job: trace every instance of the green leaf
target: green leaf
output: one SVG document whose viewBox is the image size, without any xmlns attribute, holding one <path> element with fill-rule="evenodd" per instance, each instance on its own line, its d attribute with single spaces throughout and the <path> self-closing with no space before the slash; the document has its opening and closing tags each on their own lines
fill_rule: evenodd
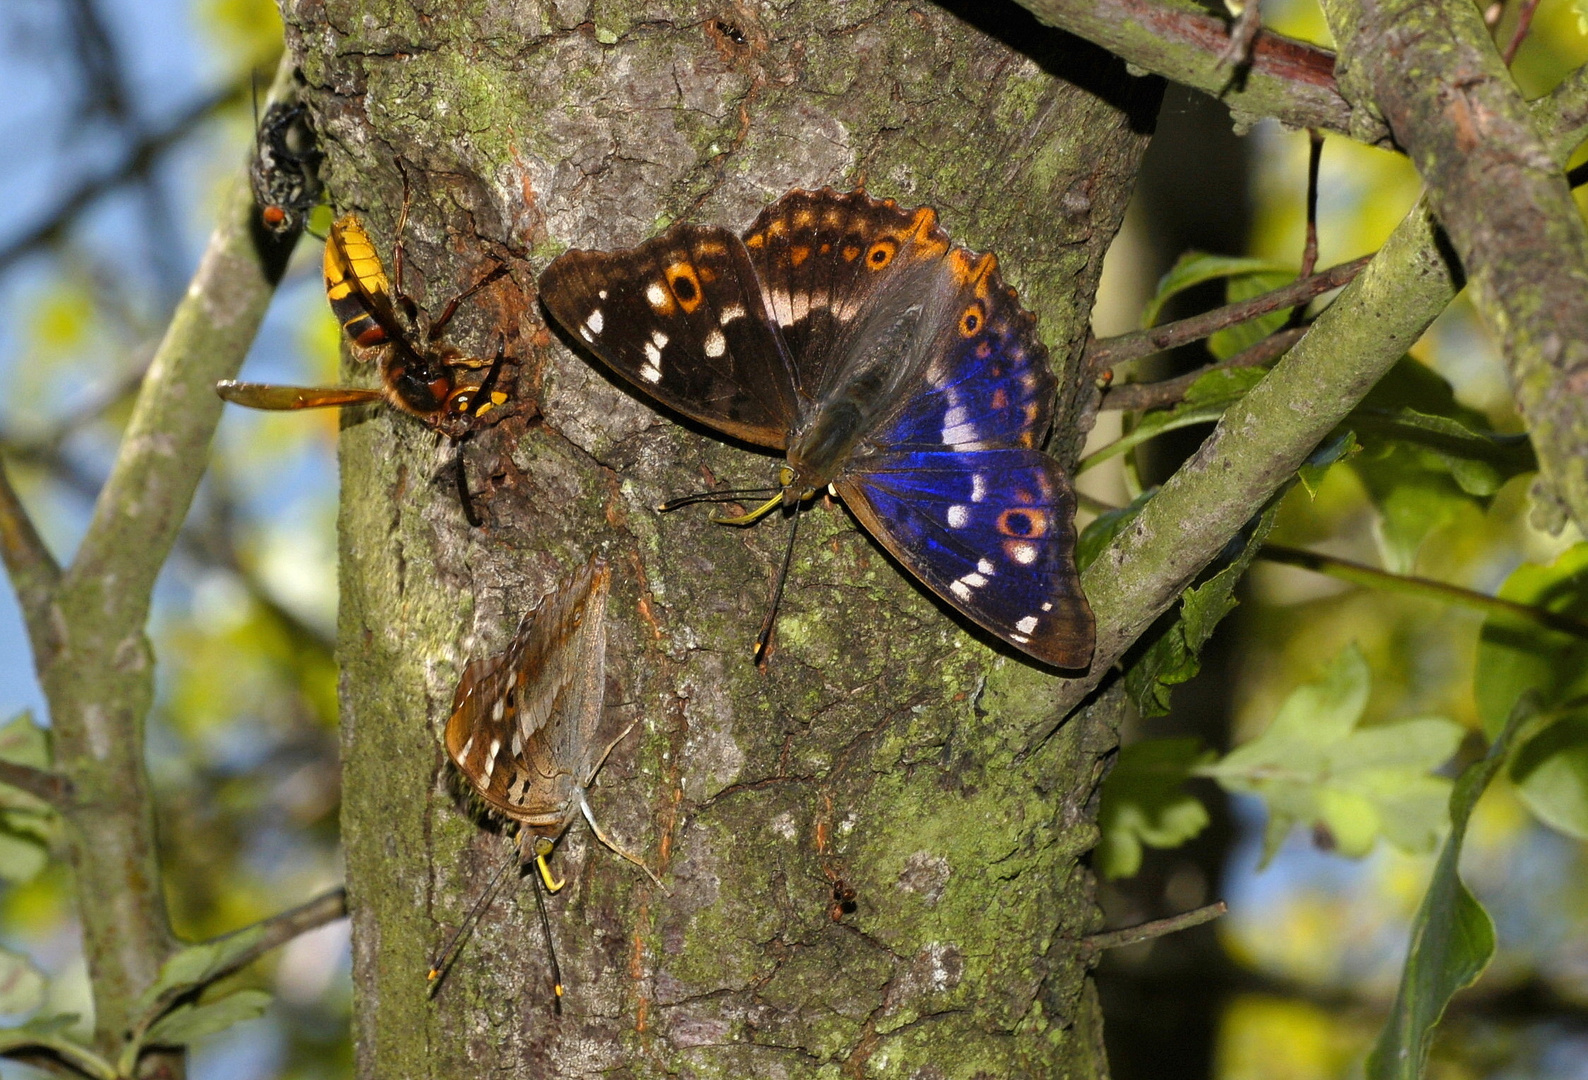
<svg viewBox="0 0 1588 1080">
<path fill-rule="evenodd" d="M 186 946 L 175 953 L 164 963 L 156 980 L 140 996 L 135 1012 L 144 1015 L 159 1002 L 200 987 L 229 971 L 238 959 L 254 949 L 264 932 L 264 928 L 257 924 L 217 940 Z"/>
<path fill-rule="evenodd" d="M 1156 293 L 1148 302 L 1142 313 L 1142 326 L 1146 328 L 1155 325 L 1164 305 L 1175 295 L 1205 282 L 1222 278 L 1266 272 L 1283 272 L 1283 268 L 1263 260 L 1210 255 L 1197 252 L 1186 252 L 1159 282 Z"/>
<path fill-rule="evenodd" d="M 260 990 L 244 989 L 201 1003 L 188 1003 L 170 1011 L 149 1029 L 142 1041 L 142 1046 L 182 1046 L 263 1014 L 270 1002 L 272 995 Z"/>
<path fill-rule="evenodd" d="M 53 765 L 48 732 L 36 725 L 30 711 L 23 710 L 0 728 L 0 760 L 47 770 Z"/>
<path fill-rule="evenodd" d="M 1422 718 L 1364 729 L 1357 728 L 1368 697 L 1371 673 L 1360 651 L 1352 644 L 1329 664 L 1319 681 L 1299 687 L 1286 700 L 1264 734 L 1194 773 L 1215 778 L 1227 790 L 1258 795 L 1267 804 L 1269 815 L 1262 861 L 1266 865 L 1295 824 L 1311 825 L 1326 830 L 1338 851 L 1352 857 L 1366 854 L 1380 836 L 1405 851 L 1431 850 L 1443 825 L 1450 782 L 1431 773 L 1453 755 L 1465 732 L 1460 725 L 1440 718 Z"/>
<path fill-rule="evenodd" d="M 1476 980 L 1493 955 L 1496 940 L 1492 921 L 1458 876 L 1461 848 L 1472 810 L 1504 762 L 1537 722 L 1538 699 L 1532 695 L 1518 702 L 1485 758 L 1467 767 L 1458 778 L 1449 799 L 1450 833 L 1441 850 L 1428 888 L 1414 920 L 1401 982 L 1388 1020 L 1365 1065 L 1366 1080 L 1419 1080 L 1426 1064 L 1434 1030 L 1453 995 Z"/>
<path fill-rule="evenodd" d="M 1531 690 L 1555 721 L 1514 754 L 1509 771 L 1520 797 L 1541 821 L 1571 836 L 1588 840 L 1588 639 L 1512 619 L 1490 618 L 1481 630 L 1474 677 L 1475 696 L 1484 731 L 1493 737 L 1506 722 L 1508 704 Z M 1497 591 L 1501 598 L 1588 620 L 1588 543 L 1580 543 L 1565 551 L 1551 565 L 1521 564 Z"/>
<path fill-rule="evenodd" d="M 1216 359 L 1223 360 L 1233 356 L 1282 328 L 1289 318 L 1290 308 L 1284 308 L 1234 326 L 1216 332 L 1208 338 L 1207 349 Z M 1261 295 L 1284 286 L 1295 280 L 1293 271 L 1271 268 L 1230 276 L 1226 288 L 1226 303 L 1234 303 Z"/>
<path fill-rule="evenodd" d="M 1355 432 L 1364 449 L 1352 463 L 1380 514 L 1378 537 L 1386 567 L 1399 574 L 1412 571 L 1420 545 L 1429 534 L 1452 521 L 1465 505 L 1486 506 L 1489 498 L 1510 478 L 1536 469 L 1536 460 L 1526 436 L 1494 434 L 1482 414 L 1457 402 L 1450 384 L 1435 372 L 1411 358 L 1404 356 L 1342 424 Z"/>
<path fill-rule="evenodd" d="M 1344 430 L 1317 448 L 1300 467 L 1297 478 L 1311 497 L 1315 498 L 1324 476 L 1333 465 L 1359 452 L 1361 448 L 1352 431 Z"/>
<path fill-rule="evenodd" d="M 45 976 L 36 968 L 28 957 L 0 948 L 0 1014 L 13 1015 L 32 1012 L 43 1004 L 47 982 Z"/>
<path fill-rule="evenodd" d="M 1078 570 L 1084 571 L 1111 542 L 1135 520 L 1157 489 L 1153 488 L 1141 493 L 1126 506 L 1104 512 L 1087 525 L 1080 535 L 1076 549 L 1076 561 Z"/>
<path fill-rule="evenodd" d="M 1210 762 L 1213 753 L 1202 749 L 1197 739 L 1152 739 L 1122 747 L 1116 762 L 1103 784 L 1099 814 L 1101 837 L 1094 863 L 1107 879 L 1133 876 L 1140 868 L 1143 845 L 1159 848 L 1174 848 L 1199 834 L 1209 821 L 1209 814 L 1200 800 L 1180 787 L 1196 766 Z"/>
<path fill-rule="evenodd" d="M 1235 588 L 1272 528 L 1278 504 L 1277 499 L 1258 519 L 1244 545 L 1233 560 L 1199 585 L 1188 588 L 1182 595 L 1180 606 L 1172 622 L 1127 668 L 1125 676 L 1126 690 L 1144 717 L 1168 713 L 1172 687 L 1192 679 L 1200 669 L 1199 652 L 1223 617 L 1236 606 Z"/>
<path fill-rule="evenodd" d="M 35 1019 L 17 1027 L 0 1030 L 0 1055 L 31 1047 L 43 1048 L 53 1053 L 84 1075 L 97 1080 L 119 1080 L 120 1075 L 110 1063 L 87 1048 L 65 1037 L 62 1032 L 76 1024 L 80 1017 L 76 1014 L 58 1014 L 48 1017 Z"/>
</svg>

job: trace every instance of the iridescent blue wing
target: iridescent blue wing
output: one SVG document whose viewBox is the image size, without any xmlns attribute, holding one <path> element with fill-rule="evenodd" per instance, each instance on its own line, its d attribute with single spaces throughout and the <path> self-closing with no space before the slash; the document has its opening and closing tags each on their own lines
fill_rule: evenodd
<svg viewBox="0 0 1588 1080">
<path fill-rule="evenodd" d="M 882 452 L 866 459 L 863 468 L 835 482 L 836 490 L 870 533 L 927 586 L 974 622 L 1038 660 L 1059 667 L 1076 669 L 1088 666 L 1094 646 L 1094 622 L 1075 567 L 1074 496 L 1067 478 L 1054 459 L 1038 451 L 1025 449 L 959 450 L 945 448 Z"/>
<path fill-rule="evenodd" d="M 921 380 L 890 413 L 879 418 L 868 441 L 886 448 L 905 446 L 953 446 L 967 451 L 997 448 L 1039 449 L 1049 429 L 1056 386 L 1045 348 L 1037 335 L 1034 317 L 1021 306 L 1014 291 L 1001 281 L 995 257 L 957 248 L 948 253 L 943 264 L 956 283 L 954 298 L 942 311 Z"/>
</svg>

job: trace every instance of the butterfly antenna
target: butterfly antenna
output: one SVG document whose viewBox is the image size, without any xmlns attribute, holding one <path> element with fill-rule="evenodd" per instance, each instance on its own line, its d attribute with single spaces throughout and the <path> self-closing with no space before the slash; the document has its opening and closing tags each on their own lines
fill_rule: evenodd
<svg viewBox="0 0 1588 1080">
<path fill-rule="evenodd" d="M 561 1015 L 564 987 L 556 954 L 553 936 L 544 898 L 541 891 L 541 883 L 537 882 L 534 891 L 540 921 L 545 938 L 553 982 L 554 998 L 554 1009 L 557 1015 Z"/>
<path fill-rule="evenodd" d="M 776 580 L 770 605 L 756 639 L 754 655 L 754 663 L 759 664 L 764 660 L 781 600 L 786 579 L 791 563 L 800 516 L 797 505 L 792 519 L 789 537 L 783 561 Z"/>
<path fill-rule="evenodd" d="M 435 988 L 439 988 L 439 982 L 449 969 L 461 950 L 462 943 L 495 899 L 509 869 L 521 863 L 515 850 L 495 875 L 487 889 L 470 910 L 457 929 L 449 938 L 430 965 L 426 980 Z"/>
<path fill-rule="evenodd" d="M 763 497 L 781 491 L 777 488 L 765 487 L 734 489 L 701 492 L 668 500 L 655 507 L 657 512 L 666 513 L 686 506 L 700 503 L 736 501 L 746 497 Z"/>
</svg>

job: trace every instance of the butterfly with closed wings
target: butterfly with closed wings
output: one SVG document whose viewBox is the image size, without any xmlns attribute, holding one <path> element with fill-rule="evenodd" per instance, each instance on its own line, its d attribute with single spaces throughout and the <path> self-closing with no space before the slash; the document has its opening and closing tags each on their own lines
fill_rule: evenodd
<svg viewBox="0 0 1588 1080">
<path fill-rule="evenodd" d="M 661 888 L 661 882 L 645 863 L 612 840 L 597 823 L 585 792 L 613 748 L 634 728 L 632 723 L 614 731 L 605 708 L 606 610 L 612 573 L 606 561 L 597 554 L 574 576 L 525 615 L 512 641 L 502 653 L 469 663 L 456 690 L 444 737 L 448 754 L 477 797 L 493 812 L 518 824 L 518 862 L 533 862 L 547 891 L 555 893 L 565 885 L 553 875 L 547 860 L 557 841 L 581 812 L 600 842 L 644 871 Z M 457 940 L 494 893 L 494 884 L 431 966 L 432 980 L 446 968 Z M 556 994 L 563 994 L 552 951 Z"/>
<path fill-rule="evenodd" d="M 981 627 L 1043 663 L 1075 670 L 1091 662 L 1095 626 L 1074 565 L 1074 496 L 1065 470 L 1041 449 L 1050 427 L 1056 383 L 1032 316 L 1000 278 L 995 257 L 954 246 L 931 208 L 903 209 L 892 201 L 824 189 L 791 191 L 762 212 L 742 238 L 724 227 L 680 224 L 630 250 L 567 252 L 553 261 L 540 277 L 542 299 L 550 313 L 589 350 L 648 397 L 719 432 L 787 455 L 773 497 L 756 512 L 726 521 L 743 525 L 780 506 L 795 515 L 824 489 L 838 494 L 870 534 L 937 595 Z M 781 574 L 755 652 L 764 655 L 783 579 Z"/>
</svg>

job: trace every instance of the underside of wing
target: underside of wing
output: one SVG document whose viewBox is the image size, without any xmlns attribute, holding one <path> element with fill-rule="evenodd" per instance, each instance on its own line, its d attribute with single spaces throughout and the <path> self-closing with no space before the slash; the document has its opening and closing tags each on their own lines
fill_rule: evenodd
<svg viewBox="0 0 1588 1080">
<path fill-rule="evenodd" d="M 1067 669 L 1085 668 L 1092 658 L 1095 624 L 1075 567 L 1074 497 L 1068 480 L 1052 457 L 1030 450 L 925 451 L 884 454 L 866 462 L 867 471 L 838 480 L 836 489 L 865 527 L 905 566 L 938 595 L 984 629 L 1044 663 Z"/>
<path fill-rule="evenodd" d="M 226 401 L 251 408 L 276 411 L 306 409 L 361 404 L 384 400 L 384 393 L 379 390 L 345 387 L 302 387 L 224 380 L 216 384 L 216 393 Z"/>
<path fill-rule="evenodd" d="M 567 803 L 572 787 L 585 785 L 603 748 L 596 741 L 604 707 L 605 675 L 605 616 L 611 571 L 599 555 L 525 616 L 505 652 L 470 664 L 459 683 L 444 735 L 449 755 L 482 798 L 509 817 L 522 821 L 554 812 Z"/>
<path fill-rule="evenodd" d="M 539 278 L 540 292 L 547 309 L 570 334 L 644 394 L 682 414 L 729 435 L 769 448 L 783 449 L 798 414 L 791 363 L 783 341 L 768 316 L 744 245 L 729 229 L 683 223 L 632 249 L 607 252 L 572 250 L 555 259 Z"/>
</svg>

